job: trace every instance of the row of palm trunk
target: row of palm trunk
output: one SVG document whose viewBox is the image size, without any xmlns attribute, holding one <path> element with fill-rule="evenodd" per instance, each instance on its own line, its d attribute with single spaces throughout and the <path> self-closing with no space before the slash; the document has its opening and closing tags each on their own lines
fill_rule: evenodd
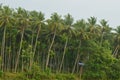
<svg viewBox="0 0 120 80">
<path fill-rule="evenodd" d="M 32 11 L 28 11 L 19 7 L 16 11 L 6 6 L 1 6 L 0 9 L 0 34 L 1 32 L 0 38 L 1 42 L 0 43 L 1 55 L 0 53 L 1 61 L 1 70 L 4 71 L 11 71 L 15 72 L 20 71 L 24 71 L 24 69 L 31 70 L 34 63 L 35 64 L 40 65 L 42 69 L 45 70 L 49 68 L 54 70 L 57 72 L 72 72 L 70 73 L 79 72 L 79 68 L 78 64 L 80 60 L 81 61 L 85 62 L 86 61 L 86 57 L 90 57 L 87 55 L 90 51 L 84 51 L 87 50 L 87 43 L 83 43 L 86 41 L 92 40 L 99 44 L 101 48 L 103 43 L 105 40 L 111 41 L 110 37 L 116 36 L 115 39 L 119 42 L 118 37 L 119 39 L 119 34 L 111 33 L 111 28 L 107 25 L 107 21 L 103 20 L 100 21 L 101 25 L 97 24 L 96 23 L 96 18 L 92 17 L 88 19 L 88 22 L 84 20 L 79 20 L 75 23 L 73 23 L 73 19 L 71 15 L 70 14 L 66 15 L 64 19 L 60 18 L 62 17 L 56 13 L 52 14 L 50 19 L 45 20 L 44 18 L 44 14 L 40 12 Z M 117 57 L 118 55 L 119 48 L 119 44 L 112 45 L 108 47 L 114 46 L 113 49 L 113 56 Z M 83 59 L 82 55 L 87 56 Z M 31 47 L 29 52 L 29 44 Z M 86 47 L 86 49 L 81 50 L 83 49 L 82 48 Z M 105 39 L 105 36 L 109 37 Z M 109 34 L 110 34 L 110 36 L 106 35 Z M 25 54 L 22 53 L 25 51 Z M 85 52 L 84 53 L 84 54 L 81 53 Z"/>
</svg>

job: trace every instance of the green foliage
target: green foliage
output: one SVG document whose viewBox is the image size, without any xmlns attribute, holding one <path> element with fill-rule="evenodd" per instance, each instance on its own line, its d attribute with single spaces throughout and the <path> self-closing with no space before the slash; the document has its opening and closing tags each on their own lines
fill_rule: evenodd
<svg viewBox="0 0 120 80">
<path fill-rule="evenodd" d="M 22 53 L 22 55 L 20 55 L 24 58 L 33 58 L 32 46 L 31 45 L 27 45 L 29 46 L 24 50 L 23 48 Z"/>
<path fill-rule="evenodd" d="M 74 75 L 68 74 L 56 74 L 56 79 L 59 80 L 76 80 L 76 77 Z"/>
<path fill-rule="evenodd" d="M 111 55 L 111 51 L 108 49 L 103 48 L 99 47 L 96 46 L 98 45 L 95 46 L 97 51 L 95 51 L 93 52 L 92 50 L 92 55 L 90 55 L 90 60 L 86 62 L 86 65 L 84 69 L 85 70 L 84 75 L 85 80 L 96 79 L 98 80 L 105 79 L 103 80 L 107 79 L 108 75 L 109 76 L 107 72 L 107 71 L 111 71 L 113 70 L 109 67 L 114 64 L 115 60 L 115 58 Z"/>
<path fill-rule="evenodd" d="M 51 74 L 51 69 L 49 68 L 48 67 L 45 71 L 46 74 L 49 75 Z"/>
<path fill-rule="evenodd" d="M 114 80 L 112 79 L 116 80 L 119 80 L 120 78 L 120 67 L 119 63 L 120 65 L 120 60 L 118 59 L 117 61 L 117 58 L 111 66 L 110 65 L 110 69 L 111 70 L 107 71 L 106 70 L 108 77 L 109 80 Z"/>
<path fill-rule="evenodd" d="M 15 73 L 5 72 L 1 79 L 2 80 L 28 80 L 26 76 L 22 73 Z"/>
<path fill-rule="evenodd" d="M 50 52 L 50 55 L 51 57 L 55 55 L 55 53 L 52 49 Z"/>
<path fill-rule="evenodd" d="M 112 29 L 109 25 L 106 20 L 102 19 L 99 24 L 98 22 L 97 24 L 97 18 L 95 17 L 90 17 L 87 21 L 83 19 L 81 19 L 73 23 L 74 19 L 73 18 L 70 14 L 65 15 L 64 18 L 60 15 L 57 13 L 53 13 L 50 18 L 51 19 L 46 19 L 44 18 L 44 14 L 42 12 L 32 11 L 28 11 L 24 9 L 20 8 L 16 9 L 17 10 L 12 9 L 7 6 L 4 6 L 0 5 L 0 75 L 1 79 L 6 80 L 79 80 L 79 78 L 76 79 L 76 75 L 79 75 L 80 66 L 77 63 L 82 62 L 86 64 L 83 66 L 83 70 L 82 79 L 85 80 L 119 80 L 120 78 L 120 26 L 114 29 Z M 58 73 L 59 70 L 62 73 Z M 70 73 L 76 73 L 72 75 Z"/>
<path fill-rule="evenodd" d="M 1 69 L 0 71 L 0 77 L 4 76 L 3 75 L 3 71 Z"/>
<path fill-rule="evenodd" d="M 25 72 L 26 75 L 28 79 L 32 79 L 39 80 L 40 78 L 41 73 L 41 69 L 39 65 L 38 67 L 38 65 L 34 63 L 31 68 L 31 70 L 27 70 L 27 72 Z"/>
</svg>

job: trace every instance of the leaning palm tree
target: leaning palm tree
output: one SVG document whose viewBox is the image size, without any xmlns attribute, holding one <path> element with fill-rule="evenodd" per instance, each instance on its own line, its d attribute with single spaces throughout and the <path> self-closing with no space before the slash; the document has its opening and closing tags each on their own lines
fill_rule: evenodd
<svg viewBox="0 0 120 80">
<path fill-rule="evenodd" d="M 63 27 L 65 27 L 63 31 L 62 32 L 64 37 L 65 34 L 65 42 L 64 49 L 61 62 L 60 65 L 59 71 L 60 73 L 63 65 L 64 60 L 67 47 L 69 39 L 71 38 L 73 34 L 76 34 L 74 28 L 72 26 L 73 22 L 73 18 L 70 14 L 66 14 L 68 15 L 65 15 L 64 24 L 65 26 Z"/>
<path fill-rule="evenodd" d="M 82 41 L 88 39 L 88 35 L 86 29 L 86 22 L 82 19 L 80 20 L 78 20 L 74 25 L 75 29 L 77 30 L 77 34 L 78 44 L 77 54 L 75 60 L 72 71 L 72 75 L 75 71 L 75 69 L 77 64 L 79 60 L 80 54 L 80 49 L 82 46 L 81 45 Z"/>
<path fill-rule="evenodd" d="M 43 23 L 43 21 L 45 18 L 44 18 L 44 14 L 41 12 L 32 11 L 30 12 L 30 16 L 32 18 L 32 24 L 34 24 L 34 26 L 32 26 L 36 28 L 35 32 L 36 31 L 36 39 L 35 39 L 34 49 L 33 49 L 33 56 L 32 56 L 33 57 L 30 63 L 30 68 L 32 66 L 33 60 L 34 60 L 35 52 L 36 52 L 36 47 L 37 47 L 38 39 L 40 34 L 41 27 Z M 34 33 L 33 33 L 33 36 L 34 36 Z M 32 38 L 33 39 L 33 38 Z M 33 40 L 32 40 L 33 41 Z M 32 42 L 33 43 L 33 42 Z M 33 45 L 33 44 L 32 44 Z"/>
<path fill-rule="evenodd" d="M 24 10 L 26 9 L 18 8 L 17 11 L 16 15 L 17 19 L 17 24 L 20 24 L 18 25 L 19 31 L 21 34 L 20 43 L 19 47 L 16 58 L 15 68 L 15 72 L 16 72 L 18 67 L 19 61 L 20 56 L 22 47 L 23 41 L 25 30 L 26 26 L 27 28 L 29 24 L 29 18 L 28 11 Z"/>
<path fill-rule="evenodd" d="M 49 61 L 51 49 L 52 49 L 55 39 L 57 32 L 60 28 L 62 23 L 60 22 L 62 21 L 61 16 L 60 17 L 57 13 L 53 13 L 55 14 L 52 14 L 51 19 L 47 20 L 48 26 L 48 27 L 52 33 L 50 34 L 53 34 L 52 39 L 52 40 L 48 49 L 48 52 L 46 62 L 46 70 L 48 67 Z"/>
</svg>

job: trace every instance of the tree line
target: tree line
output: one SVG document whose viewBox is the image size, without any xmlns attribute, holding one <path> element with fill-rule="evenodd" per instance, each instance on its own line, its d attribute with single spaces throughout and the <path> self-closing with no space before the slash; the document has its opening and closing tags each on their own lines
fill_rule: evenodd
<svg viewBox="0 0 120 80">
<path fill-rule="evenodd" d="M 115 28 L 110 27 L 108 23 L 105 19 L 100 20 L 98 24 L 97 22 L 97 18 L 95 17 L 91 17 L 86 20 L 82 19 L 76 21 L 75 22 L 73 17 L 69 14 L 68 14 L 63 17 L 57 13 L 53 13 L 49 19 L 45 19 L 45 15 L 41 12 L 35 11 L 29 11 L 22 8 L 13 9 L 7 6 L 2 6 L 1 4 L 0 9 L 0 70 L 4 72 L 19 72 L 30 71 L 35 63 L 42 71 L 49 70 L 54 73 L 64 73 L 79 74 L 80 70 L 80 65 L 77 63 L 81 62 L 85 64 L 83 67 L 83 79 L 87 80 L 106 79 L 116 80 L 120 79 L 120 29 L 120 25 Z"/>
</svg>

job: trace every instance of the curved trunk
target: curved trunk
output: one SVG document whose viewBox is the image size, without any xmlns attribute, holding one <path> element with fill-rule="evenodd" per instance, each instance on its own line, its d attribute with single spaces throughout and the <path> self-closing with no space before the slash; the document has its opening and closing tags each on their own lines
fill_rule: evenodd
<svg viewBox="0 0 120 80">
<path fill-rule="evenodd" d="M 65 43 L 64 50 L 61 63 L 60 65 L 59 72 L 61 72 L 61 70 L 63 63 L 64 59 L 67 46 L 68 40 L 68 38 L 67 38 Z"/>
<path fill-rule="evenodd" d="M 49 63 L 50 53 L 52 47 L 55 39 L 56 34 L 56 30 L 55 28 L 54 34 L 52 40 L 52 41 L 49 48 L 47 57 L 46 62 L 46 70 L 47 68 Z"/>
<path fill-rule="evenodd" d="M 79 56 L 80 49 L 79 51 L 81 44 L 81 39 L 78 46 L 78 49 L 77 54 L 74 64 L 72 71 L 72 75 L 75 71 L 75 68 L 78 61 L 80 54 Z"/>
<path fill-rule="evenodd" d="M 23 40 L 24 32 L 24 27 L 21 35 L 20 47 L 16 58 L 15 71 L 16 73 L 18 65 L 19 61 L 19 59 L 22 47 Z"/>
<path fill-rule="evenodd" d="M 41 27 L 41 25 L 38 29 L 38 30 L 35 43 L 33 54 L 33 59 L 36 51 L 36 50 L 38 39 Z"/>
<path fill-rule="evenodd" d="M 33 55 L 30 62 L 30 70 L 31 68 L 33 63 L 36 50 L 38 39 L 41 27 L 41 25 L 38 29 L 36 39 L 34 48 L 33 53 Z"/>
</svg>

